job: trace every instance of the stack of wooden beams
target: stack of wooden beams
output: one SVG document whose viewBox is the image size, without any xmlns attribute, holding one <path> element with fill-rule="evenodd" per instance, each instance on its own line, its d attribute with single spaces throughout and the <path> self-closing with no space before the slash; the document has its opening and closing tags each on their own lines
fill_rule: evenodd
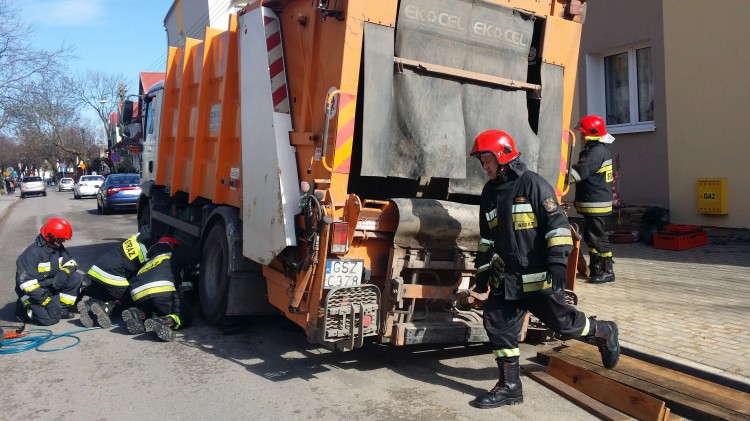
<svg viewBox="0 0 750 421">
<path fill-rule="evenodd" d="M 539 352 L 537 358 L 543 364 L 547 365 L 546 371 L 542 366 L 524 365 L 525 374 L 559 393 L 602 419 L 611 420 L 624 420 L 630 417 L 642 420 L 677 420 L 681 418 L 675 414 L 692 419 L 719 419 L 723 420 L 750 419 L 750 394 L 634 358 L 622 355 L 617 366 L 612 370 L 602 367 L 600 354 L 595 346 L 575 341 L 570 341 L 561 347 Z"/>
</svg>

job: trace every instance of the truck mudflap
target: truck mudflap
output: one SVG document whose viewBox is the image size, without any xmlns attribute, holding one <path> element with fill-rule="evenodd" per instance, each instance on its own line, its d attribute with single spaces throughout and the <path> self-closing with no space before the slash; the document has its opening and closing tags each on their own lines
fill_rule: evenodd
<svg viewBox="0 0 750 421">
<path fill-rule="evenodd" d="M 326 297 L 322 313 L 322 329 L 318 332 L 322 335 L 321 342 L 325 345 L 330 345 L 337 350 L 350 350 L 363 346 L 364 337 L 373 336 L 378 333 L 379 317 L 380 290 L 374 285 L 360 285 L 358 286 L 340 287 L 331 289 Z"/>
<path fill-rule="evenodd" d="M 399 198 L 390 200 L 398 207 L 399 218 L 394 240 L 395 246 L 407 249 L 476 251 L 480 236 L 478 224 L 479 206 L 431 199 L 417 199 Z"/>
</svg>

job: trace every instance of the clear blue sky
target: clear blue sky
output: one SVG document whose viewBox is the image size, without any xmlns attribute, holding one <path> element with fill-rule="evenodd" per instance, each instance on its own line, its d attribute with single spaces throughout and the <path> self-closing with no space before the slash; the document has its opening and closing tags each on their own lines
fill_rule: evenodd
<svg viewBox="0 0 750 421">
<path fill-rule="evenodd" d="M 73 72 L 84 72 L 88 69 L 111 74 L 121 73 L 127 78 L 129 93 L 137 93 L 138 74 L 142 71 L 163 71 L 166 64 L 167 42 L 163 22 L 173 0 L 25 0 L 21 1 L 13 0 L 11 5 L 19 10 L 19 17 L 34 28 L 31 41 L 35 47 L 52 50 L 64 43 L 75 48 L 77 59 L 68 63 Z"/>
</svg>

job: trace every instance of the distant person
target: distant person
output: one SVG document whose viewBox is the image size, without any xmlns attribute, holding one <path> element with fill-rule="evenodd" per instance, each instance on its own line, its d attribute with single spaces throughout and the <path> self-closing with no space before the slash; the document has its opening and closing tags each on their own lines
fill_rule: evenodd
<svg viewBox="0 0 750 421">
<path fill-rule="evenodd" d="M 98 258 L 87 272 L 87 276 L 91 282 L 81 293 L 91 298 L 77 304 L 81 322 L 85 327 L 92 327 L 96 324 L 103 328 L 110 328 L 112 324 L 110 315 L 132 305 L 128 291 L 130 281 L 146 261 L 148 248 L 155 243 L 147 236 L 138 233 L 130 237 Z"/>
<path fill-rule="evenodd" d="M 5 186 L 5 190 L 7 194 L 12 194 L 11 181 L 9 177 L 5 177 L 4 182 Z"/>
<path fill-rule="evenodd" d="M 21 253 L 16 261 L 16 291 L 18 298 L 16 305 L 16 315 L 24 322 L 32 322 L 42 325 L 54 325 L 62 319 L 74 318 L 72 308 L 77 299 L 83 278 L 77 274 L 77 264 L 62 244 L 72 238 L 73 231 L 69 222 L 62 218 L 51 218 L 41 228 L 36 240 Z"/>
<path fill-rule="evenodd" d="M 584 218 L 583 238 L 589 249 L 590 265 L 590 275 L 587 282 L 598 284 L 615 281 L 612 254 L 605 224 L 606 217 L 612 213 L 613 207 L 612 202 L 613 198 L 612 185 L 613 181 L 612 156 L 608 146 L 615 138 L 607 133 L 605 122 L 601 117 L 591 115 L 582 118 L 575 128 L 583 133 L 585 145 L 579 155 L 579 161 L 572 166 L 569 177 L 571 182 L 576 184 L 575 199 L 575 208 Z"/>
<path fill-rule="evenodd" d="M 620 353 L 617 324 L 588 317 L 565 301 L 566 265 L 573 244 L 570 226 L 551 185 L 537 174 L 526 168 L 511 136 L 501 130 L 488 130 L 478 135 L 469 154 L 476 157 L 489 177 L 481 193 L 479 223 L 480 240 L 478 249 L 475 292 L 490 292 L 484 307 L 484 325 L 488 335 L 499 372 L 499 381 L 491 390 L 475 399 L 474 405 L 480 408 L 490 408 L 523 402 L 519 360 L 519 337 L 528 311 L 557 333 L 594 342 L 598 346 L 604 367 L 613 368 L 617 364 Z"/>
<path fill-rule="evenodd" d="M 148 251 L 148 260 L 139 271 L 131 282 L 129 291 L 135 306 L 122 312 L 122 317 L 130 334 L 153 332 L 163 341 L 170 342 L 175 340 L 175 330 L 188 327 L 191 323 L 191 316 L 189 308 L 186 302 L 182 300 L 176 286 L 182 271 L 177 262 L 172 260 L 173 252 L 181 246 L 176 239 L 169 237 L 162 237 Z"/>
</svg>

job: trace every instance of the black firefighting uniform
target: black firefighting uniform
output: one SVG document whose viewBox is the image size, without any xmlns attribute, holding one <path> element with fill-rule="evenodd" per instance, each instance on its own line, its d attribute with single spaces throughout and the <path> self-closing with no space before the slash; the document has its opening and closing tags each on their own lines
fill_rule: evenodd
<svg viewBox="0 0 750 421">
<path fill-rule="evenodd" d="M 612 213 L 612 187 L 613 179 L 611 154 L 607 145 L 595 140 L 589 140 L 579 154 L 579 161 L 572 166 L 570 176 L 576 184 L 575 201 L 576 210 L 584 217 L 584 225 L 583 238 L 588 247 L 591 254 L 604 258 L 612 256 L 609 242 L 605 227 L 605 217 Z"/>
<path fill-rule="evenodd" d="M 171 252 L 164 250 L 150 258 L 131 281 L 130 286 L 130 294 L 135 305 L 149 317 L 153 316 L 160 317 L 167 316 L 172 318 L 175 322 L 173 329 L 188 327 L 191 323 L 191 316 L 186 302 L 182 300 L 175 286 L 176 272 L 172 267 Z M 153 247 L 158 248 L 163 245 L 159 243 Z M 169 249 L 168 245 L 163 249 Z"/>
<path fill-rule="evenodd" d="M 573 245 L 569 222 L 559 205 L 553 188 L 537 174 L 527 170 L 523 163 L 517 161 L 512 163 L 504 174 L 486 184 L 481 195 L 479 224 L 480 232 L 479 254 L 476 263 L 478 281 L 489 274 L 492 257 L 497 254 L 505 264 L 505 273 L 502 280 L 490 278 L 491 291 L 484 308 L 484 325 L 492 344 L 495 357 L 519 357 L 518 338 L 522 328 L 526 311 L 530 311 L 547 326 L 557 332 L 572 337 L 589 335 L 589 320 L 573 306 L 566 303 L 564 298 L 565 278 L 565 266 Z M 550 270 L 555 264 L 558 270 Z"/>
<path fill-rule="evenodd" d="M 42 325 L 52 325 L 59 322 L 63 308 L 73 306 L 77 298 L 82 281 L 81 277 L 76 274 L 77 266 L 76 262 L 62 245 L 58 248 L 51 247 L 39 233 L 34 243 L 27 247 L 17 259 L 16 284 L 15 290 L 18 297 L 17 306 L 21 307 L 24 314 L 29 320 Z"/>
<path fill-rule="evenodd" d="M 101 256 L 87 272 L 87 277 L 91 280 L 91 284 L 85 289 L 85 294 L 89 296 L 106 302 L 118 300 L 123 307 L 131 306 L 130 297 L 127 293 L 130 284 L 130 280 L 144 264 L 146 260 L 147 248 L 153 243 L 151 239 L 140 234 L 135 234 L 127 239 L 120 245 Z"/>
</svg>

